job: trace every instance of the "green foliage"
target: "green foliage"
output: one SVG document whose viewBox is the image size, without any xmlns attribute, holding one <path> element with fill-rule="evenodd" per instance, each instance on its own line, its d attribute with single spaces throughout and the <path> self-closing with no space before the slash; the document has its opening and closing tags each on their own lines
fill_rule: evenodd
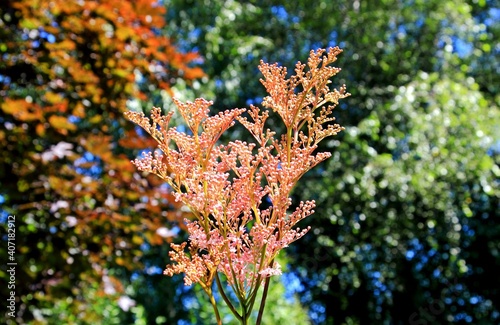
<svg viewBox="0 0 500 325">
<path fill-rule="evenodd" d="M 99 287 L 98 283 L 94 282 L 85 287 L 79 289 L 81 295 L 69 296 L 63 299 L 54 300 L 53 296 L 39 293 L 35 293 L 37 301 L 44 301 L 48 304 L 41 308 L 36 305 L 29 305 L 29 312 L 33 315 L 34 319 L 29 322 L 29 324 L 43 325 L 48 324 L 58 324 L 81 325 L 94 323 L 110 325 L 125 324 L 132 324 L 139 325 L 148 324 L 145 315 L 144 307 L 140 306 L 123 306 L 126 310 L 122 309 L 120 302 L 121 299 L 128 299 L 127 296 L 114 293 L 103 294 Z M 18 324 L 12 318 L 6 320 L 6 324 Z"/>
<path fill-rule="evenodd" d="M 339 122 L 347 127 L 342 139 L 327 142 L 326 148 L 333 151 L 334 158 L 297 187 L 298 194 L 316 197 L 319 206 L 314 217 L 306 221 L 313 229 L 310 234 L 292 246 L 292 269 L 303 280 L 302 302 L 308 306 L 314 323 L 333 324 L 413 323 L 442 324 L 454 321 L 496 323 L 500 296 L 497 273 L 500 268 L 498 238 L 499 176 L 499 61 L 496 40 L 500 37 L 495 15 L 499 8 L 494 1 L 321 1 L 212 1 L 208 7 L 205 1 L 173 1 L 168 1 L 171 32 L 177 29 L 176 37 L 197 46 L 206 58 L 204 65 L 209 79 L 216 82 L 203 84 L 196 92 L 214 92 L 217 107 L 240 107 L 262 96 L 262 86 L 252 81 L 256 72 L 250 68 L 260 58 L 288 65 L 312 48 L 339 45 L 345 49 L 340 64 L 344 69 L 340 75 L 352 94 L 343 110 L 337 112 Z M 423 312 L 432 299 L 446 307 L 436 315 Z"/>
<path fill-rule="evenodd" d="M 478 238 L 472 234 L 490 223 L 488 214 L 495 210 L 499 193 L 494 174 L 498 167 L 488 151 L 499 134 L 494 128 L 500 118 L 498 110 L 492 109 L 473 83 L 458 83 L 436 74 L 422 73 L 408 85 L 395 90 L 394 99 L 381 110 L 375 110 L 356 127 L 348 128 L 346 136 L 335 149 L 337 153 L 325 169 L 335 171 L 333 181 L 317 179 L 307 187 L 321 195 L 322 216 L 310 224 L 316 228 L 318 251 L 327 267 L 315 266 L 314 270 L 325 275 L 322 285 L 326 289 L 318 290 L 317 294 L 336 300 L 337 291 L 348 292 L 350 288 L 364 289 L 373 294 L 368 303 L 384 306 L 385 316 L 404 323 L 430 295 L 435 299 L 450 299 L 439 323 L 446 322 L 451 311 L 459 307 L 451 283 L 466 283 L 475 271 L 484 272 L 486 260 L 494 259 L 495 246 L 482 252 L 484 260 L 470 257 L 470 245 Z M 495 299 L 496 293 L 486 287 L 479 290 L 474 286 L 460 289 L 460 297 L 481 297 L 486 300 Z M 475 316 L 485 312 L 492 318 L 496 309 L 467 303 L 459 308 Z M 331 314 L 332 319 L 348 311 L 340 308 Z M 372 312 L 370 319 L 377 319 L 378 312 L 368 307 L 366 313 Z M 474 218 L 484 219 L 484 226 Z M 420 283 L 420 289 L 411 283 Z M 309 236 L 306 241 L 316 241 Z"/>
</svg>

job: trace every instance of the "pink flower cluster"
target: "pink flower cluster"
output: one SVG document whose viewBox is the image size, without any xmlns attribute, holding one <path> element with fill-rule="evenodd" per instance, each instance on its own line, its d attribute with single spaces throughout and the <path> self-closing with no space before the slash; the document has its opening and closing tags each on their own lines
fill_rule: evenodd
<svg viewBox="0 0 500 325">
<path fill-rule="evenodd" d="M 203 99 L 185 103 L 175 100 L 178 110 L 186 122 L 189 132 L 182 132 L 168 125 L 173 113 L 162 115 L 160 108 L 152 108 L 151 119 L 138 112 L 127 112 L 125 116 L 146 130 L 158 143 L 158 150 L 132 162 L 141 170 L 157 174 L 171 186 L 176 199 L 184 204 L 192 211 L 194 218 L 186 221 L 189 233 L 189 243 L 173 244 L 170 256 L 175 263 L 166 267 L 165 274 L 170 275 L 184 273 L 186 286 L 199 282 L 208 293 L 217 273 L 222 273 L 237 295 L 245 298 L 255 291 L 266 277 L 282 273 L 280 267 L 274 260 L 278 253 L 309 230 L 297 228 L 297 223 L 314 212 L 315 201 L 301 202 L 293 212 L 288 211 L 292 203 L 290 197 L 292 189 L 306 172 L 330 156 L 329 152 L 315 153 L 319 142 L 326 137 L 334 135 L 344 128 L 333 122 L 332 112 L 339 100 L 348 96 L 344 86 L 337 90 L 329 90 L 330 79 L 341 70 L 330 66 L 341 51 L 338 47 L 325 50 L 311 51 L 307 64 L 297 63 L 294 75 L 287 79 L 287 68 L 261 62 L 259 68 L 265 78 L 261 81 L 269 94 L 263 101 L 263 109 L 251 105 L 250 110 L 240 109 L 228 110 L 213 116 L 209 116 L 209 107 L 212 103 Z M 235 141 L 224 144 L 219 143 L 220 136 L 238 120 L 255 139 L 254 143 Z M 278 137 L 275 132 L 264 127 L 270 111 L 278 113 L 286 128 L 286 132 Z M 265 207 L 264 202 L 269 202 L 271 207 Z"/>
</svg>

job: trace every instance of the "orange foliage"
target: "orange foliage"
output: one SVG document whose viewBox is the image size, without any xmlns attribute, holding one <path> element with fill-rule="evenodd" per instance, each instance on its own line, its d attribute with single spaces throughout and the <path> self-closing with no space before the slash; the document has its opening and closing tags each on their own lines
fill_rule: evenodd
<svg viewBox="0 0 500 325">
<path fill-rule="evenodd" d="M 151 178 L 144 178 L 130 164 L 131 150 L 151 145 L 151 140 L 138 137 L 136 130 L 122 116 L 130 99 L 147 99 L 153 90 L 168 89 L 174 79 L 181 77 L 187 81 L 203 76 L 203 71 L 193 65 L 200 57 L 195 53 L 181 53 L 158 31 L 165 26 L 164 9 L 155 0 L 112 0 L 90 1 L 64 0 L 23 0 L 4 4 L 0 10 L 0 49 L 5 47 L 0 64 L 0 144 L 4 153 L 0 159 L 0 194 L 5 201 L 2 208 L 21 219 L 18 229 L 19 262 L 26 266 L 18 277 L 17 293 L 27 305 L 35 305 L 33 291 L 48 292 L 54 283 L 70 292 L 74 282 L 87 277 L 90 269 L 100 274 L 90 263 L 98 263 L 103 268 L 116 265 L 132 268 L 140 267 L 141 244 L 146 241 L 155 246 L 171 241 L 171 237 L 161 236 L 157 229 L 172 227 L 183 217 L 176 212 L 179 207 L 168 193 L 159 189 L 161 184 Z M 35 263 L 34 271 L 27 266 Z"/>
</svg>

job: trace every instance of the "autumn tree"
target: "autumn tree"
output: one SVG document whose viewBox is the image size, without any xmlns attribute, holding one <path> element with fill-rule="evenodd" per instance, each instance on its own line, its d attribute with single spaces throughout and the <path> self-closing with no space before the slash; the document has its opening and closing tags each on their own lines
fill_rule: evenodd
<svg viewBox="0 0 500 325">
<path fill-rule="evenodd" d="M 200 58 L 194 53 L 180 53 L 160 31 L 164 24 L 165 9 L 153 0 L 128 1 L 106 0 L 100 1 L 27 0 L 2 3 L 0 11 L 0 142 L 3 154 L 0 159 L 0 197 L 2 201 L 2 222 L 9 215 L 16 215 L 17 267 L 16 271 L 17 323 L 25 323 L 35 316 L 39 322 L 50 316 L 42 307 L 62 303 L 68 305 L 67 316 L 75 313 L 77 319 L 96 320 L 95 310 L 83 308 L 86 286 L 97 278 L 96 295 L 115 293 L 116 298 L 124 291 L 116 270 L 129 271 L 144 268 L 141 263 L 142 247 L 164 245 L 176 233 L 171 230 L 182 217 L 169 194 L 154 177 L 141 177 L 130 163 L 131 149 L 148 147 L 152 142 L 140 136 L 130 123 L 125 122 L 122 113 L 129 107 L 167 96 L 173 83 L 180 77 L 189 82 L 204 75 L 201 69 L 193 65 Z M 2 269 L 0 277 L 5 280 L 8 276 Z M 7 287 L 2 287 L 2 296 L 6 296 Z"/>
</svg>

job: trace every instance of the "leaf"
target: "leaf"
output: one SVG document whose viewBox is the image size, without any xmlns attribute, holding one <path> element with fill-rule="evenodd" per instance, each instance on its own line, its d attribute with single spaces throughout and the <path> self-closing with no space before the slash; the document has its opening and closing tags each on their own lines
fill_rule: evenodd
<svg viewBox="0 0 500 325">
<path fill-rule="evenodd" d="M 59 50 L 67 52 L 75 50 L 76 46 L 75 42 L 68 39 L 66 39 L 62 41 L 57 43 L 52 43 L 46 44 L 47 48 L 51 50 L 52 51 L 57 51 Z"/>
<path fill-rule="evenodd" d="M 184 78 L 189 80 L 194 79 L 198 79 L 204 76 L 206 76 L 205 75 L 204 71 L 200 68 L 199 67 L 195 67 L 195 68 L 186 69 L 184 72 Z"/>
<path fill-rule="evenodd" d="M 114 69 L 112 73 L 114 73 L 112 74 L 121 78 L 127 78 L 125 77 L 129 76 L 130 72 L 129 70 L 121 69 Z"/>
<path fill-rule="evenodd" d="M 144 242 L 144 240 L 141 236 L 135 235 L 133 235 L 132 240 L 132 241 L 134 244 L 139 246 L 140 245 Z"/>
<path fill-rule="evenodd" d="M 74 124 L 68 121 L 68 119 L 63 116 L 53 115 L 49 117 L 48 121 L 51 126 L 59 131 L 64 130 L 72 131 L 76 131 L 78 127 Z"/>
<path fill-rule="evenodd" d="M 28 103 L 24 100 L 14 100 L 7 98 L 4 103 L 2 103 L 1 107 L 4 112 L 8 114 L 13 115 L 22 107 L 26 107 Z"/>
<path fill-rule="evenodd" d="M 11 115 L 18 120 L 28 122 L 42 119 L 42 112 L 39 106 L 33 103 L 29 103 L 24 99 L 13 99 L 7 98 L 1 105 L 2 110 L 7 114 Z"/>
<path fill-rule="evenodd" d="M 45 134 L 45 128 L 42 123 L 41 125 L 40 123 L 38 124 L 37 124 L 35 129 L 37 134 L 39 137 L 43 137 Z"/>
<path fill-rule="evenodd" d="M 45 94 L 45 99 L 51 104 L 61 103 L 63 101 L 63 97 L 59 94 L 52 92 L 48 92 L 46 93 Z"/>
</svg>

